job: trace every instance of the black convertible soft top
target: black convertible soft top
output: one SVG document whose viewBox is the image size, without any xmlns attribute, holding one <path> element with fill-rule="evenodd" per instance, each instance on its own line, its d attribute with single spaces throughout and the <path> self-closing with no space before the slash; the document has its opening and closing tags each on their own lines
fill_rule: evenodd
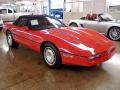
<svg viewBox="0 0 120 90">
<path fill-rule="evenodd" d="M 21 18 L 23 17 L 28 18 L 33 18 L 46 17 L 52 17 L 48 15 L 43 14 L 45 15 L 25 15 L 18 17 Z"/>
<path fill-rule="evenodd" d="M 18 17 L 20 18 L 18 18 L 12 23 L 15 24 L 20 20 L 18 19 L 25 18 L 29 20 L 35 18 L 42 18 L 47 17 L 51 17 L 55 19 L 54 17 L 47 15 L 43 14 L 45 15 L 36 15 L 30 14 L 32 15 L 23 15 Z"/>
<path fill-rule="evenodd" d="M 31 29 L 38 27 L 39 27 L 43 29 L 48 28 L 46 27 L 52 28 L 53 28 L 53 26 L 55 27 L 57 26 L 54 26 L 55 25 L 50 23 L 54 23 L 48 20 L 46 23 L 47 18 L 46 17 L 52 18 L 51 21 L 53 19 L 60 23 L 61 26 L 58 26 L 61 27 L 62 26 L 65 27 L 66 25 L 57 19 L 51 16 L 47 15 L 24 15 L 22 16 L 21 16 L 12 24 L 20 26 L 19 25 L 21 26 L 21 23 L 23 26 L 27 26 L 26 25 Z M 32 20 L 37 19 L 41 20 L 39 21 L 39 25 L 31 25 L 31 20 L 34 19 Z M 45 28 L 43 28 L 44 25 Z M 22 19 L 22 23 L 21 22 Z M 52 27 L 50 26 L 52 25 Z M 20 22 L 20 23 L 19 24 L 19 22 Z M 40 22 L 41 22 L 41 23 L 40 24 Z M 57 25 L 57 24 L 56 23 L 56 25 Z M 46 25 L 46 26 L 45 27 L 45 25 Z M 47 27 L 47 25 L 48 25 L 48 26 Z M 42 27 L 40 27 L 40 26 L 41 26 Z"/>
</svg>

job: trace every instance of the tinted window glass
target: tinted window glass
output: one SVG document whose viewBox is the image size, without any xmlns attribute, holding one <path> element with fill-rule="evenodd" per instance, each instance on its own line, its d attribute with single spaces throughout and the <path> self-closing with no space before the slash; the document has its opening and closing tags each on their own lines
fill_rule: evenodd
<svg viewBox="0 0 120 90">
<path fill-rule="evenodd" d="M 0 9 L 0 14 L 6 14 L 7 13 L 7 9 Z"/>
<path fill-rule="evenodd" d="M 115 20 L 111 15 L 107 14 L 101 14 L 99 15 L 102 21 L 114 21 Z"/>
<path fill-rule="evenodd" d="M 27 24 L 28 20 L 25 18 L 21 18 L 17 21 L 16 25 L 19 26 L 24 27 L 22 26 L 27 26 Z"/>
<path fill-rule="evenodd" d="M 8 9 L 8 13 L 13 13 L 11 12 L 13 11 Z"/>
<path fill-rule="evenodd" d="M 65 25 L 63 23 L 56 19 L 49 17 L 38 17 L 30 20 L 30 25 L 32 29 L 47 29 L 52 28 L 65 27 Z"/>
</svg>

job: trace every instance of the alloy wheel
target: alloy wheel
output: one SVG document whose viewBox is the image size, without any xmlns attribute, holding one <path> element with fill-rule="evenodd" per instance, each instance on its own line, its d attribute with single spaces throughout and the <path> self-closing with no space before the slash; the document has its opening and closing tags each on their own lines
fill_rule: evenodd
<svg viewBox="0 0 120 90">
<path fill-rule="evenodd" d="M 7 36 L 8 45 L 11 46 L 12 46 L 12 36 L 9 32 Z"/>
<path fill-rule="evenodd" d="M 46 47 L 44 50 L 44 57 L 47 64 L 51 66 L 55 64 L 56 60 L 56 56 L 54 50 L 50 47 Z"/>
<path fill-rule="evenodd" d="M 120 38 L 120 29 L 116 27 L 112 28 L 109 32 L 109 35 L 110 39 L 115 40 L 119 40 Z"/>
</svg>

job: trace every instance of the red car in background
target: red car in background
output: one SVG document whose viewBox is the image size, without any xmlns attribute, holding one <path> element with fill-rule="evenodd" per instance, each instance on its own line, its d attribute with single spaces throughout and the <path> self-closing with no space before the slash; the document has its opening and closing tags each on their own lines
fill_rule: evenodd
<svg viewBox="0 0 120 90">
<path fill-rule="evenodd" d="M 112 41 L 111 41 L 104 36 L 92 30 L 84 28 L 69 27 L 65 26 L 62 22 L 52 17 L 45 15 L 24 15 L 26 16 L 21 16 L 13 23 L 6 23 L 5 26 L 5 30 L 4 28 L 7 38 L 7 40 L 9 47 L 14 48 L 16 48 L 21 44 L 30 48 L 33 50 L 38 52 L 42 52 L 42 54 L 46 63 L 49 67 L 55 68 L 59 67 L 63 64 L 70 65 L 92 66 L 99 64 L 109 59 L 114 55 L 115 51 L 115 47 Z"/>
</svg>

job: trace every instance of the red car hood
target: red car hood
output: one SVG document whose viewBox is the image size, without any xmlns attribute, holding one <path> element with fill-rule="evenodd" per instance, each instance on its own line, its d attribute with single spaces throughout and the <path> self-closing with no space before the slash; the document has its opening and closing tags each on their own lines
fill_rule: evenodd
<svg viewBox="0 0 120 90">
<path fill-rule="evenodd" d="M 80 50 L 92 52 L 91 53 L 93 56 L 94 54 L 103 52 L 109 49 L 113 44 L 111 41 L 104 36 L 92 30 L 90 30 L 83 28 L 85 29 L 77 28 L 64 27 L 60 28 L 56 28 L 47 30 L 47 34 L 48 33 L 53 36 L 61 39 L 65 41 L 75 47 L 80 49 Z"/>
</svg>

